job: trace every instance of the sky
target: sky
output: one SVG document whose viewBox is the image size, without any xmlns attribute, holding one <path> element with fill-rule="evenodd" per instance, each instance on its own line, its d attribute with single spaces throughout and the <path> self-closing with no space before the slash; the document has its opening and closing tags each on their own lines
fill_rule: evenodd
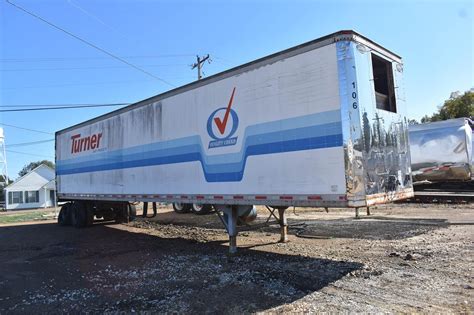
<svg viewBox="0 0 474 315">
<path fill-rule="evenodd" d="M 216 1 L 86 0 L 10 0 L 15 4 L 123 59 L 152 74 L 152 76 L 126 65 L 12 6 L 4 0 L 0 0 L 0 109 L 15 109 L 7 106 L 28 104 L 35 105 L 132 103 L 196 80 L 197 72 L 190 67 L 198 55 L 210 54 L 212 62 L 204 65 L 204 75 L 208 76 L 273 53 L 343 29 L 353 29 L 401 56 L 404 61 L 404 82 L 406 93 L 408 117 L 418 119 L 433 112 L 455 91 L 465 91 L 474 87 L 474 42 L 473 1 L 276 1 Z M 22 167 L 30 162 L 45 159 L 54 160 L 54 140 L 54 132 L 118 108 L 114 107 L 21 112 L 0 112 L 0 127 L 4 128 L 9 178 L 16 179 Z M 44 140 L 48 142 L 31 145 L 20 144 Z M 12 127 L 8 125 L 41 131 L 37 132 Z"/>
</svg>

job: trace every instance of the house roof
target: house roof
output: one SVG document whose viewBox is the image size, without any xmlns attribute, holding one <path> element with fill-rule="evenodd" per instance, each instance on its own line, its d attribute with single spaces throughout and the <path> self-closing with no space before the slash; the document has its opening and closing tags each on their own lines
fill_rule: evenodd
<svg viewBox="0 0 474 315">
<path fill-rule="evenodd" d="M 44 185 L 43 186 L 42 188 L 51 189 L 55 189 L 56 185 L 55 187 L 55 179 L 54 179 L 50 181 Z"/>
<path fill-rule="evenodd" d="M 20 191 L 33 191 L 38 190 L 45 186 L 49 183 L 54 180 L 55 176 L 55 171 L 50 167 L 44 164 L 42 164 L 32 170 L 9 185 L 4 189 L 13 191 L 17 190 Z"/>
</svg>

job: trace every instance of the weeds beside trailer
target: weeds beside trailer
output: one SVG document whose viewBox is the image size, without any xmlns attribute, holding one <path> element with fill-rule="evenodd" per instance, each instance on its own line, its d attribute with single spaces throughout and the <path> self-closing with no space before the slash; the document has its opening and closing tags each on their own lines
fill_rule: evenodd
<svg viewBox="0 0 474 315">
<path fill-rule="evenodd" d="M 341 31 L 164 93 L 56 133 L 56 164 L 58 197 L 63 200 L 107 201 L 112 202 L 145 201 L 213 204 L 230 213 L 239 207 L 259 204 L 282 208 L 288 206 L 337 207 L 363 207 L 413 196 L 408 139 L 408 127 L 402 83 L 403 64 L 400 57 L 353 31 Z"/>
<path fill-rule="evenodd" d="M 470 181 L 472 176 L 473 166 L 472 127 L 471 129 L 472 121 L 466 118 L 460 118 L 416 125 L 410 126 L 409 131 L 413 180 L 417 182 L 427 181 L 432 182 L 441 182 Z"/>
</svg>

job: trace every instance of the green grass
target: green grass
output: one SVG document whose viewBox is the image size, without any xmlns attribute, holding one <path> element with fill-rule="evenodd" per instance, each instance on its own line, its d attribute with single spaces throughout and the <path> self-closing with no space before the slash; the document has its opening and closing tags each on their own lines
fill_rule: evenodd
<svg viewBox="0 0 474 315">
<path fill-rule="evenodd" d="M 46 214 L 50 214 L 50 212 L 40 211 L 36 211 L 38 212 L 16 213 L 8 214 L 4 214 L 0 215 L 0 224 L 4 224 L 22 222 L 33 221 L 46 220 L 54 218 L 51 216 L 43 216 Z"/>
</svg>

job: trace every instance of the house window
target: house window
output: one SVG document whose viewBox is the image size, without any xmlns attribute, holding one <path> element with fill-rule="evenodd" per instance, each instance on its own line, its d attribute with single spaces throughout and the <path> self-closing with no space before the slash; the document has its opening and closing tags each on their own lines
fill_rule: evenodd
<svg viewBox="0 0 474 315">
<path fill-rule="evenodd" d="M 374 84 L 376 104 L 377 109 L 380 109 L 396 113 L 396 99 L 395 95 L 393 74 L 391 62 L 380 57 L 372 53 L 372 65 Z"/>
<path fill-rule="evenodd" d="M 35 203 L 39 202 L 39 191 L 25 191 L 25 202 L 28 203 Z"/>
<path fill-rule="evenodd" d="M 15 191 L 13 192 L 9 192 L 9 204 L 19 204 L 23 203 L 23 192 L 19 191 Z"/>
</svg>

